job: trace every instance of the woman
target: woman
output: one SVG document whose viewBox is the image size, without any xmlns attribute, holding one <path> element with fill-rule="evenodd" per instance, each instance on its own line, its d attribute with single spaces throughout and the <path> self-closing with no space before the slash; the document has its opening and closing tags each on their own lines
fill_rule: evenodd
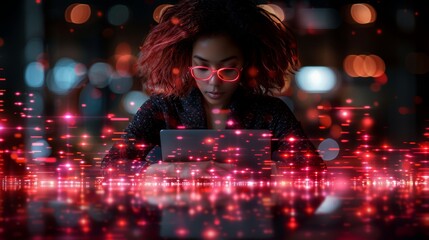
<svg viewBox="0 0 429 240">
<path fill-rule="evenodd" d="M 267 129 L 271 131 L 275 140 L 272 145 L 274 159 L 293 170 L 325 170 L 325 164 L 320 158 L 291 111 L 283 101 L 272 96 L 273 92 L 283 90 L 291 76 L 298 68 L 299 63 L 297 58 L 295 41 L 288 28 L 274 16 L 257 6 L 252 0 L 184 0 L 166 10 L 157 26 L 152 29 L 142 46 L 138 62 L 138 67 L 144 88 L 151 96 L 141 107 L 125 131 L 122 142 L 116 143 L 102 161 L 104 173 L 114 174 L 139 174 L 151 162 L 145 158 L 151 150 L 160 144 L 159 133 L 161 129 L 185 128 L 190 129 Z"/>
</svg>

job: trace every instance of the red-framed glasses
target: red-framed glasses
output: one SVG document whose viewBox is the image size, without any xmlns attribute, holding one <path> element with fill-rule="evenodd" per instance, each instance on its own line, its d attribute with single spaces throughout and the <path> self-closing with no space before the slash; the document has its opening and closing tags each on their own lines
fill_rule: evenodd
<svg viewBox="0 0 429 240">
<path fill-rule="evenodd" d="M 188 68 L 193 78 L 200 81 L 206 81 L 208 80 L 216 73 L 219 78 L 220 79 L 227 82 L 232 82 L 238 80 L 240 76 L 242 69 L 227 67 L 217 69 L 213 69 L 209 67 L 203 66 L 193 66 Z"/>
</svg>

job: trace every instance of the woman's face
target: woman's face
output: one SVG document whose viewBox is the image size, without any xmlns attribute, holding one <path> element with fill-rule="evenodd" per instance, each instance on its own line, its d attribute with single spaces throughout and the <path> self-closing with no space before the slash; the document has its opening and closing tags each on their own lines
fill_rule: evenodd
<svg viewBox="0 0 429 240">
<path fill-rule="evenodd" d="M 200 37 L 194 44 L 192 54 L 192 66 L 201 66 L 208 67 L 214 70 L 217 70 L 221 68 L 236 68 L 241 70 L 243 66 L 243 56 L 240 49 L 235 45 L 231 39 L 223 35 L 217 35 L 213 36 Z M 219 78 L 215 72 L 208 80 L 195 80 L 198 87 L 204 97 L 205 103 L 211 108 L 221 108 L 226 106 L 230 101 L 231 97 L 239 84 L 240 79 L 233 81 L 225 81 Z"/>
</svg>

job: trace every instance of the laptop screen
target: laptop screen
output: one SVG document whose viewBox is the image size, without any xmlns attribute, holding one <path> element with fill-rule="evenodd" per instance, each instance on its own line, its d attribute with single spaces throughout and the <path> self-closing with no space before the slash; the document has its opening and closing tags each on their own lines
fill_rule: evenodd
<svg viewBox="0 0 429 240">
<path fill-rule="evenodd" d="M 160 134 L 162 157 L 163 162 L 193 162 L 214 161 L 218 162 L 235 164 L 239 166 L 255 168 L 262 166 L 264 161 L 271 159 L 271 134 L 269 130 L 255 130 L 251 129 L 231 130 L 191 129 L 173 130 L 161 130 Z"/>
</svg>

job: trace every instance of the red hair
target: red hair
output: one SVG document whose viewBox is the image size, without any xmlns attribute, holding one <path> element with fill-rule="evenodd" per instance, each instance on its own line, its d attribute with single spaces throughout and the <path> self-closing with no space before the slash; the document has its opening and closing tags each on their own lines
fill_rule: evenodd
<svg viewBox="0 0 429 240">
<path fill-rule="evenodd" d="M 285 79 L 296 71 L 299 65 L 296 42 L 289 28 L 272 15 L 256 5 L 252 0 L 184 0 L 166 10 L 159 23 L 150 32 L 142 45 L 138 61 L 138 70 L 145 92 L 157 94 L 183 96 L 195 85 L 195 81 L 188 72 L 188 68 L 191 64 L 191 55 L 194 42 L 201 36 L 207 35 L 224 34 L 230 37 L 242 51 L 244 58 L 244 73 L 240 80 L 241 84 L 246 88 L 256 93 L 265 94 L 269 93 L 274 89 L 280 90 L 285 84 Z"/>
</svg>

